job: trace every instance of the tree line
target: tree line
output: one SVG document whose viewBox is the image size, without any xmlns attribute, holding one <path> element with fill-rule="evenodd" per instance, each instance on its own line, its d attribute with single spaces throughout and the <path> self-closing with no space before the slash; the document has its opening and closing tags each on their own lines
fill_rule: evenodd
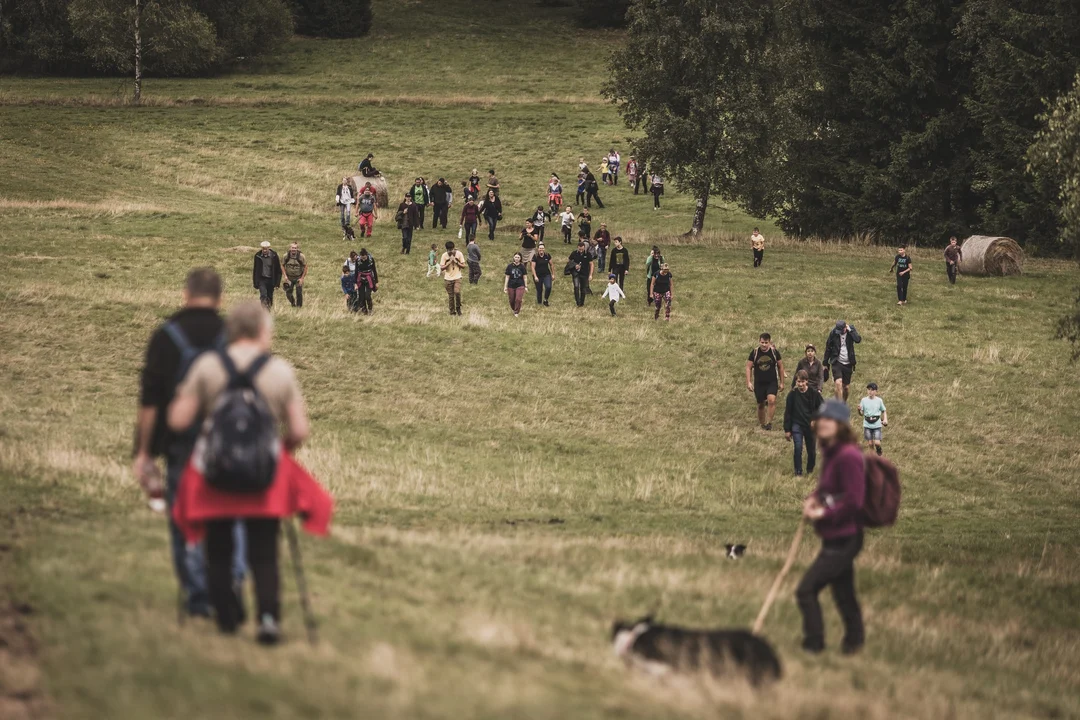
<svg viewBox="0 0 1080 720">
<path fill-rule="evenodd" d="M 0 0 L 0 69 L 42 72 L 85 72 L 88 66 L 99 72 L 135 74 L 137 95 L 140 75 L 185 76 L 221 71 L 241 60 L 270 55 L 295 33 L 321 37 L 354 37 L 366 34 L 372 23 L 371 0 Z"/>
<path fill-rule="evenodd" d="M 1049 104 L 1069 91 L 1080 68 L 1080 4 L 1072 0 L 907 0 L 901 4 L 873 0 L 631 0 L 625 14 L 627 41 L 614 53 L 604 91 L 636 134 L 635 151 L 699 201 L 691 232 L 701 232 L 709 199 L 717 195 L 757 217 L 774 217 L 785 232 L 795 236 L 847 237 L 865 235 L 887 242 L 944 242 L 950 234 L 980 233 L 1009 236 L 1041 252 L 1060 252 L 1077 239 L 1062 232 L 1071 209 L 1062 210 L 1061 180 L 1048 165 L 1032 161 L 1035 145 L 1046 126 Z"/>
</svg>

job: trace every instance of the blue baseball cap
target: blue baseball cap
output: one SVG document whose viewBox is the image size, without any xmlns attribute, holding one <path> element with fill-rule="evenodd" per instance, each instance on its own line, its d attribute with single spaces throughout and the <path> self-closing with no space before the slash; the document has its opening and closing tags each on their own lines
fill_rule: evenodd
<svg viewBox="0 0 1080 720">
<path fill-rule="evenodd" d="M 847 404 L 837 399 L 828 399 L 814 412 L 813 416 L 816 420 L 822 418 L 831 419 L 837 422 L 849 423 L 851 415 L 850 410 Z"/>
</svg>

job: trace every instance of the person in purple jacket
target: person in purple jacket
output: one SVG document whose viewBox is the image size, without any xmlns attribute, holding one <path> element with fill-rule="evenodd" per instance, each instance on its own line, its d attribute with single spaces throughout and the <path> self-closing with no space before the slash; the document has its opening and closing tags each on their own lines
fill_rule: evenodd
<svg viewBox="0 0 1080 720">
<path fill-rule="evenodd" d="M 797 602 L 803 618 L 803 649 L 812 653 L 821 653 L 825 647 L 824 629 L 819 594 L 826 586 L 830 586 L 845 629 L 841 650 L 846 655 L 857 653 L 862 647 L 865 639 L 862 615 L 855 591 L 854 560 L 863 547 L 863 530 L 860 519 L 865 495 L 865 479 L 864 460 L 855 433 L 850 424 L 850 410 L 844 401 L 829 399 L 814 413 L 816 436 L 821 446 L 824 461 L 817 488 L 804 502 L 803 516 L 814 522 L 814 527 L 822 542 L 821 551 L 800 582 L 796 591 Z"/>
</svg>

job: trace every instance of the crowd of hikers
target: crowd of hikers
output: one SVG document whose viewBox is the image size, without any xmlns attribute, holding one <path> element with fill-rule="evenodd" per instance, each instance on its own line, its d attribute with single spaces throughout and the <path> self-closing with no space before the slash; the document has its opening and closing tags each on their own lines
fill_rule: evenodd
<svg viewBox="0 0 1080 720">
<path fill-rule="evenodd" d="M 271 354 L 274 291 L 283 285 L 290 304 L 301 309 L 309 265 L 297 242 L 280 255 L 265 241 L 254 255 L 252 280 L 260 301 L 241 302 L 220 318 L 222 279 L 210 268 L 192 270 L 185 281 L 183 308 L 154 332 L 147 348 L 137 420 L 134 472 L 147 493 L 168 508 L 173 565 L 180 585 L 184 616 L 213 617 L 222 632 L 233 633 L 246 619 L 242 582 L 250 575 L 254 584 L 258 642 L 272 645 L 280 640 L 279 534 L 300 513 L 307 531 L 325 534 L 332 510 L 331 498 L 291 457 L 308 435 L 307 413 L 292 366 Z M 823 548 L 795 592 L 803 618 L 803 647 L 812 653 L 824 650 L 824 632 L 818 595 L 830 585 L 844 624 L 843 653 L 858 652 L 865 637 L 854 581 L 854 561 L 863 546 L 863 505 L 870 457 L 883 455 L 883 431 L 890 421 L 877 383 L 869 382 L 857 406 L 866 457 L 853 427 L 849 396 L 861 334 L 842 318 L 830 329 L 820 359 L 815 344 L 806 342 L 783 406 L 783 435 L 793 445 L 793 473 L 800 477 L 821 467 L 816 487 L 803 504 L 803 517 L 813 522 Z M 584 306 L 597 272 L 607 276 L 602 295 L 613 318 L 627 297 L 626 277 L 635 265 L 623 239 L 601 222 L 593 230 L 592 201 L 600 208 L 599 185 L 616 186 L 624 167 L 618 152 L 611 150 L 599 164 L 600 180 L 582 159 L 577 190 L 584 205 L 578 213 L 563 204 L 561 183 L 554 173 L 548 183 L 548 200 L 524 221 L 500 284 L 515 317 L 521 313 L 531 282 L 537 307 L 548 307 L 558 275 L 571 278 L 576 306 Z M 476 286 L 484 275 L 477 231 L 482 218 L 491 240 L 503 218 L 499 179 L 490 168 L 484 186 L 476 170 L 464 181 L 457 242 L 431 243 L 427 255 L 427 276 L 443 280 L 449 314 L 462 315 L 464 280 Z M 769 333 L 761 333 L 745 364 L 745 384 L 755 399 L 758 424 L 769 433 L 788 379 L 782 356 Z M 455 194 L 443 177 L 430 187 L 419 176 L 397 207 L 395 218 L 402 231 L 402 254 L 411 253 L 412 231 L 424 228 L 429 207 L 432 228 L 446 228 Z M 350 253 L 341 266 L 340 286 L 349 310 L 370 315 L 380 283 L 375 257 L 364 247 Z M 659 246 L 653 246 L 637 267 L 643 271 L 645 299 L 655 318 L 671 319 L 674 285 L 672 271 Z M 363 236 L 369 236 L 379 209 L 371 183 L 356 190 L 346 177 L 337 190 L 344 228 L 355 218 Z M 631 156 L 626 164 L 627 186 L 652 189 L 657 207 L 663 184 Z M 893 263 L 900 305 L 906 303 L 913 261 L 900 247 Z M 766 242 L 758 227 L 753 229 L 748 259 L 756 269 L 764 266 Z M 945 251 L 947 281 L 956 283 L 961 252 L 954 237 Z M 557 222 L 562 232 L 551 241 L 569 247 L 558 260 L 549 252 L 544 235 L 548 222 Z M 358 168 L 362 178 L 379 177 L 369 154 Z M 155 457 L 165 458 L 164 477 L 157 468 Z"/>
</svg>

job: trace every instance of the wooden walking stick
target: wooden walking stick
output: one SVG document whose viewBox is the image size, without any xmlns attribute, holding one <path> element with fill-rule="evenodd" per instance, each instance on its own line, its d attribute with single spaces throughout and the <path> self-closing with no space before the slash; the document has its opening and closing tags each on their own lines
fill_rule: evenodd
<svg viewBox="0 0 1080 720">
<path fill-rule="evenodd" d="M 285 522 L 287 538 L 292 558 L 304 621 L 306 627 L 309 640 L 312 646 L 317 645 L 317 627 L 307 588 L 298 539 L 294 523 L 291 518 L 287 518 Z"/>
<path fill-rule="evenodd" d="M 801 519 L 791 544 L 785 563 L 776 578 L 755 621 L 752 631 L 754 635 L 760 634 L 766 617 L 779 592 L 781 586 L 793 564 L 802 538 L 806 522 L 805 518 Z"/>
</svg>

